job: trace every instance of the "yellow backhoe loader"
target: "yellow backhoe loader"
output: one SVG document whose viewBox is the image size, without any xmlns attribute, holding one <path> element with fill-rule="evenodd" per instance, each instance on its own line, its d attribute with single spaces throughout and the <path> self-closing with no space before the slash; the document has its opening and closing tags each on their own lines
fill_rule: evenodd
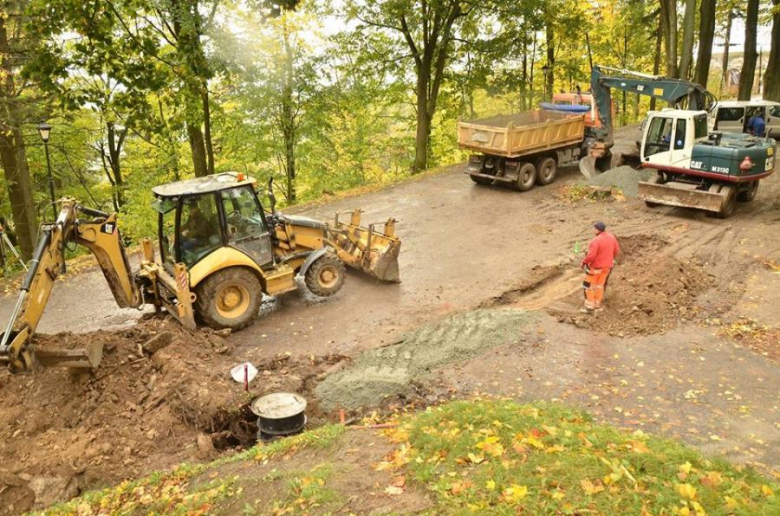
<svg viewBox="0 0 780 516">
<path fill-rule="evenodd" d="M 55 281 L 65 270 L 64 250 L 70 245 L 81 245 L 93 252 L 119 307 L 140 308 L 147 304 L 170 313 L 186 328 L 195 330 L 197 321 L 216 329 L 225 328 L 240 329 L 248 325 L 258 312 L 263 294 L 272 296 L 297 289 L 302 285 L 319 297 L 331 296 L 341 289 L 345 278 L 345 264 L 365 272 L 383 281 L 399 282 L 398 257 L 401 243 L 395 234 L 395 219 L 390 219 L 379 229 L 375 225 L 361 226 L 361 210 L 352 212 L 348 222 L 340 221 L 338 214 L 333 224 L 275 212 L 273 192 L 269 183 L 270 213 L 266 213 L 258 199 L 256 181 L 239 173 L 223 173 L 154 187 L 153 205 L 158 214 L 160 260 L 156 260 L 153 241 L 144 238 L 141 243 L 143 255 L 139 268 L 132 272 L 117 226 L 117 216 L 83 206 L 73 199 L 63 199 L 56 222 L 42 224 L 40 238 L 14 310 L 0 338 L 0 361 L 13 372 L 33 371 L 37 366 L 98 367 L 103 352 L 99 346 L 78 350 L 37 348 L 30 340 L 41 318 Z"/>
</svg>

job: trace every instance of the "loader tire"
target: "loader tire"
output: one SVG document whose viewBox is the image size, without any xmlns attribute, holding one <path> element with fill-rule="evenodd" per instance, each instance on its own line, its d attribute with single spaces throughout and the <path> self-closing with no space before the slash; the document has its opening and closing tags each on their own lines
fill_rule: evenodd
<svg viewBox="0 0 780 516">
<path fill-rule="evenodd" d="M 315 295 L 321 297 L 329 297 L 337 293 L 342 287 L 345 280 L 345 266 L 337 257 L 329 253 L 323 255 L 311 264 L 305 274 L 305 283 L 308 289 Z"/>
<path fill-rule="evenodd" d="M 535 184 L 537 175 L 536 168 L 532 163 L 522 162 L 519 167 L 517 180 L 514 184 L 514 189 L 522 192 L 527 191 L 533 188 Z"/>
<path fill-rule="evenodd" d="M 749 186 L 745 189 L 741 190 L 737 196 L 737 200 L 741 202 L 752 202 L 756 196 L 759 186 L 759 180 L 756 180 L 749 183 Z"/>
<path fill-rule="evenodd" d="M 258 313 L 262 299 L 262 287 L 260 282 L 254 274 L 246 269 L 238 267 L 232 267 L 215 272 L 197 286 L 195 308 L 198 316 L 209 327 L 215 329 L 229 328 L 233 330 L 238 330 L 247 326 Z"/>
<path fill-rule="evenodd" d="M 549 185 L 555 180 L 557 172 L 557 164 L 554 158 L 548 157 L 543 157 L 536 160 L 535 167 L 537 172 L 536 183 L 541 186 Z"/>
</svg>

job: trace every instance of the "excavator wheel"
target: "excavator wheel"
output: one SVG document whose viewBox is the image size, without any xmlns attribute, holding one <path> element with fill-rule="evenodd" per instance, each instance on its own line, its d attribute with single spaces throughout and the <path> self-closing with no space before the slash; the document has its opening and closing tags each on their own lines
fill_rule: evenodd
<svg viewBox="0 0 780 516">
<path fill-rule="evenodd" d="M 237 267 L 234 267 L 218 271 L 205 279 L 196 289 L 197 295 L 195 306 L 198 315 L 207 326 L 216 329 L 229 328 L 233 330 L 238 330 L 247 326 L 259 311 L 262 298 L 262 287 L 257 277 L 249 270 Z"/>
<path fill-rule="evenodd" d="M 317 296 L 322 297 L 329 297 L 337 293 L 343 285 L 345 278 L 345 268 L 343 263 L 335 256 L 329 253 L 326 253 L 312 263 L 305 274 L 305 284 L 310 291 Z"/>
<path fill-rule="evenodd" d="M 535 184 L 537 175 L 536 168 L 532 163 L 525 162 L 521 162 L 518 172 L 518 178 L 514 185 L 515 190 L 524 192 L 533 188 Z"/>
<path fill-rule="evenodd" d="M 555 179 L 557 172 L 557 164 L 555 159 L 551 157 L 543 157 L 536 160 L 535 167 L 537 171 L 536 183 L 542 186 L 551 184 Z"/>
<path fill-rule="evenodd" d="M 747 187 L 739 192 L 737 196 L 737 200 L 741 202 L 752 202 L 756 196 L 759 186 L 759 180 L 756 180 L 749 183 Z"/>
</svg>

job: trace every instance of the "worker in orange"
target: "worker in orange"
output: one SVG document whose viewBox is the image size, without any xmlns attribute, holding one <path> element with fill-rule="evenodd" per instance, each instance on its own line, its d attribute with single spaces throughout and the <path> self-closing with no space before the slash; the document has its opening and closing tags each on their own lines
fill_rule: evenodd
<svg viewBox="0 0 780 516">
<path fill-rule="evenodd" d="M 584 307 L 580 311 L 584 313 L 591 313 L 601 309 L 608 278 L 614 265 L 614 261 L 620 252 L 619 244 L 615 236 L 606 231 L 606 225 L 602 222 L 596 222 L 592 225 L 596 235 L 589 245 L 588 252 L 581 265 L 586 274 L 583 284 L 585 299 Z"/>
</svg>

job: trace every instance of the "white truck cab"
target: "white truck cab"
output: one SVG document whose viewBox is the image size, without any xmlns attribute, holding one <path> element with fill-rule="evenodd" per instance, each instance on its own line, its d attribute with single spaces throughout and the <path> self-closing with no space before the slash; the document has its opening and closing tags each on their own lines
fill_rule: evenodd
<svg viewBox="0 0 780 516">
<path fill-rule="evenodd" d="M 750 101 L 727 101 L 719 102 L 709 114 L 708 122 L 710 131 L 747 133 L 747 124 L 751 117 L 757 114 L 763 117 L 766 124 L 766 136 L 780 137 L 780 102 L 760 100 Z"/>
<path fill-rule="evenodd" d="M 640 152 L 641 162 L 676 168 L 689 168 L 693 147 L 696 142 L 706 140 L 708 136 L 707 112 L 670 109 L 651 112 L 645 122 L 642 142 Z"/>
</svg>

